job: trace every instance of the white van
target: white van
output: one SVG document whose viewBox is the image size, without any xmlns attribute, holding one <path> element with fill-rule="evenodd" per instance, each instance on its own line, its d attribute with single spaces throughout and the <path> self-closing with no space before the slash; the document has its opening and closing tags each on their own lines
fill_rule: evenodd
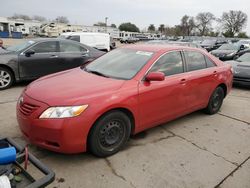
<svg viewBox="0 0 250 188">
<path fill-rule="evenodd" d="M 101 33 L 83 32 L 75 32 L 68 34 L 69 33 L 65 33 L 61 34 L 67 37 L 64 38 L 80 42 L 81 43 L 92 47 L 97 49 L 106 51 L 110 51 L 110 45 L 111 47 L 110 40 L 111 42 L 110 35 L 105 33 Z"/>
</svg>

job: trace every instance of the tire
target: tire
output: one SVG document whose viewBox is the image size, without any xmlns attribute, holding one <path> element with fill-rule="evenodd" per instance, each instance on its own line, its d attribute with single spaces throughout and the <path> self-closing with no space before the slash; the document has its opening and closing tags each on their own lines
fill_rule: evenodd
<svg viewBox="0 0 250 188">
<path fill-rule="evenodd" d="M 8 69 L 3 67 L 0 67 L 0 90 L 3 90 L 9 88 L 14 82 L 14 76 L 12 72 Z"/>
<path fill-rule="evenodd" d="M 89 149 L 92 154 L 98 157 L 106 157 L 114 154 L 118 152 L 125 144 L 128 140 L 131 132 L 131 122 L 128 116 L 122 112 L 118 111 L 111 111 L 103 116 L 95 123 L 90 132 L 88 143 Z"/>
<path fill-rule="evenodd" d="M 225 94 L 223 88 L 221 87 L 217 87 L 212 94 L 209 100 L 208 106 L 204 109 L 205 113 L 212 115 L 217 113 L 220 109 L 222 105 Z"/>
</svg>

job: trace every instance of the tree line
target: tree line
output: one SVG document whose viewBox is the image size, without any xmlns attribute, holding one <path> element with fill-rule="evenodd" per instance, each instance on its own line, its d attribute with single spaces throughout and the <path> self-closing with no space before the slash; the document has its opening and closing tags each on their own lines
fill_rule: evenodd
<svg viewBox="0 0 250 188">
<path fill-rule="evenodd" d="M 35 20 L 39 21 L 44 22 L 48 21 L 47 18 L 38 15 L 30 16 L 23 14 L 16 14 L 16 13 L 12 16 L 7 18 L 13 19 L 17 19 L 30 20 Z M 68 18 L 64 16 L 58 16 L 54 19 L 52 19 L 53 22 L 62 23 L 68 24 L 69 22 Z"/>
<path fill-rule="evenodd" d="M 154 24 L 150 24 L 147 29 L 147 32 L 164 34 L 168 36 L 211 36 L 215 37 L 219 35 L 222 35 L 226 37 L 234 37 L 247 38 L 246 33 L 241 31 L 246 27 L 248 18 L 247 14 L 241 11 L 233 10 L 228 11 L 230 12 L 224 12 L 220 18 L 216 18 L 212 13 L 208 12 L 204 12 L 198 13 L 195 17 L 187 15 L 184 15 L 181 19 L 179 24 L 172 27 L 168 26 L 164 24 L 160 24 L 157 29 Z M 119 26 L 119 30 L 124 31 L 139 32 L 139 28 L 135 25 L 129 22 L 127 23 L 123 23 Z M 213 28 L 214 21 L 220 29 Z"/>
</svg>

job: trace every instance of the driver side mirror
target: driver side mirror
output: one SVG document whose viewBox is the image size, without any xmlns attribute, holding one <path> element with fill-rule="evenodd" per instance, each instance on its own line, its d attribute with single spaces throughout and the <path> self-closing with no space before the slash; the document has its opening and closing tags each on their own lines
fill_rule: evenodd
<svg viewBox="0 0 250 188">
<path fill-rule="evenodd" d="M 28 57 L 29 57 L 34 54 L 35 54 L 35 51 L 31 49 L 29 49 L 29 50 L 25 52 L 25 56 Z"/>
<path fill-rule="evenodd" d="M 240 50 L 244 50 L 245 48 L 244 44 L 243 46 L 242 44 L 240 47 Z"/>
<path fill-rule="evenodd" d="M 151 72 L 147 74 L 145 78 L 146 81 L 161 81 L 165 80 L 165 74 L 162 72 Z"/>
</svg>

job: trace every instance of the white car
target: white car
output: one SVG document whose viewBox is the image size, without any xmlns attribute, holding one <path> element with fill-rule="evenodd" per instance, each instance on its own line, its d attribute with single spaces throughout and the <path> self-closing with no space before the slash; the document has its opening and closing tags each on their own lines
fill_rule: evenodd
<svg viewBox="0 0 250 188">
<path fill-rule="evenodd" d="M 243 45 L 248 48 L 250 47 L 250 40 L 244 39 L 246 40 L 239 40 L 236 44 L 240 45 L 239 46 Z"/>
<path fill-rule="evenodd" d="M 80 42 L 81 43 L 97 49 L 105 51 L 110 51 L 110 45 L 111 47 L 110 40 L 111 42 L 110 36 L 109 34 L 103 33 L 82 32 L 72 32 L 70 33 L 64 33 L 60 36 L 65 36 L 66 39 L 68 39 Z"/>
</svg>

